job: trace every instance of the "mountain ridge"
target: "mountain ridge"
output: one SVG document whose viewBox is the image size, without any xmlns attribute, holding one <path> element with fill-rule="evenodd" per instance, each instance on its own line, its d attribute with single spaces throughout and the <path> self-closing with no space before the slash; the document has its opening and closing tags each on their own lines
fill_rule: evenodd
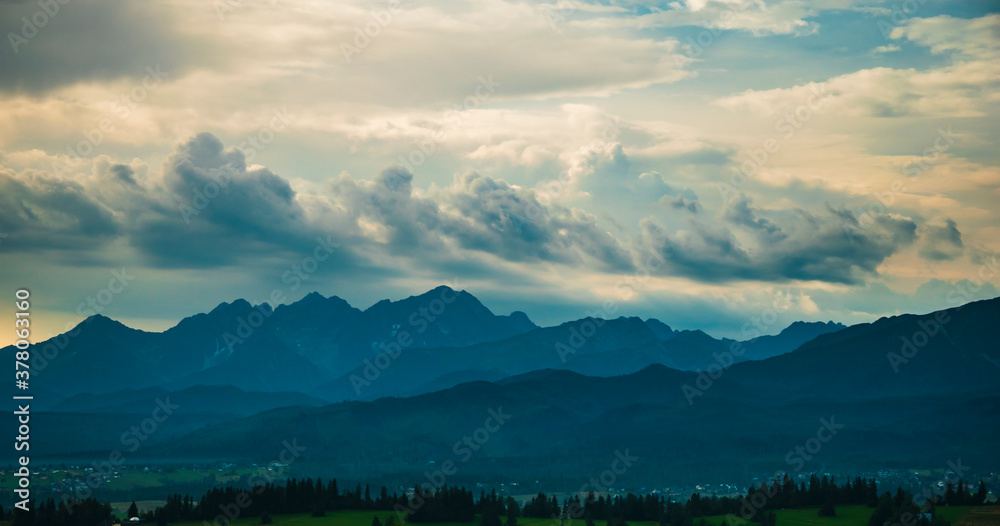
<svg viewBox="0 0 1000 526">
<path fill-rule="evenodd" d="M 711 366 L 716 356 L 727 351 L 736 340 L 714 338 L 700 330 L 676 330 L 654 318 L 623 317 L 607 320 L 587 317 L 550 327 L 538 327 L 521 310 L 498 316 L 469 292 L 442 286 L 396 301 L 381 299 L 362 311 L 339 297 L 310 292 L 297 301 L 272 307 L 267 303 L 255 305 L 242 298 L 218 304 L 209 311 L 185 317 L 174 326 L 158 333 L 133 329 L 100 314 L 83 321 L 58 356 L 37 374 L 59 396 L 159 387 L 174 391 L 201 385 L 229 385 L 249 391 L 294 391 L 332 401 L 421 394 L 471 380 L 494 380 L 540 368 L 565 368 L 586 374 L 613 375 L 634 372 L 654 362 L 682 370 L 699 370 Z M 843 328 L 840 324 L 795 322 L 776 335 L 763 336 L 744 342 L 748 352 L 735 360 L 759 359 L 790 352 L 810 339 Z M 399 357 L 389 359 L 393 366 L 373 371 L 382 378 L 399 377 L 398 382 L 382 381 L 363 391 L 357 388 L 356 378 L 373 375 L 372 360 L 385 362 L 384 351 L 399 348 Z M 86 380 L 114 370 L 120 379 L 108 385 Z M 52 339 L 38 344 L 44 348 Z"/>
</svg>

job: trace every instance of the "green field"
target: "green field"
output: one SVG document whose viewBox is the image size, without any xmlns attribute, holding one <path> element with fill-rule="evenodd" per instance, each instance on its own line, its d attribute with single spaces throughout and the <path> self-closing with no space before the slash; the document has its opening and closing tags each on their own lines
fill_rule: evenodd
<svg viewBox="0 0 1000 526">
<path fill-rule="evenodd" d="M 977 507 L 973 508 L 956 522 L 953 521 L 953 526 L 995 526 L 1000 524 L 1000 506 L 991 506 L 989 507 Z"/>
<path fill-rule="evenodd" d="M 938 515 L 949 521 L 955 526 L 962 518 L 966 516 L 973 507 L 971 506 L 953 506 L 949 507 L 941 507 L 937 508 Z"/>
<path fill-rule="evenodd" d="M 836 508 L 837 517 L 818 517 L 818 509 L 782 510 L 777 510 L 777 524 L 784 526 L 810 526 L 814 525 L 835 526 L 866 526 L 874 510 L 866 506 L 843 506 Z"/>
<path fill-rule="evenodd" d="M 867 526 L 869 518 L 872 513 L 872 509 L 865 506 L 841 506 L 836 508 L 838 517 L 829 518 L 818 516 L 818 509 L 814 508 L 810 509 L 776 510 L 777 522 L 778 526 Z M 726 516 L 714 516 L 705 518 L 711 526 L 719 526 Z M 743 521 L 736 524 L 754 524 L 747 521 Z M 696 526 L 700 523 L 700 519 L 694 520 Z"/>
<path fill-rule="evenodd" d="M 340 511 L 338 512 L 328 512 L 326 517 L 314 518 L 307 514 L 272 516 L 274 526 L 288 525 L 303 526 L 371 526 L 372 518 L 377 515 L 384 525 L 393 512 L 383 511 L 378 512 L 368 511 Z M 521 518 L 517 520 L 519 526 L 553 526 L 553 521 L 549 519 L 527 518 Z M 230 524 L 234 526 L 249 526 L 259 524 L 259 517 L 233 520 Z M 629 522 L 629 526 L 656 526 L 656 522 Z M 437 523 L 429 526 L 471 526 L 467 523 Z M 203 522 L 184 522 L 175 526 L 203 526 Z M 584 521 L 572 521 L 579 526 L 584 526 Z M 596 521 L 599 526 L 603 525 L 603 521 Z M 570 520 L 566 522 L 567 526 L 571 526 Z"/>
<path fill-rule="evenodd" d="M 817 509 L 776 510 L 777 526 L 867 526 L 873 510 L 866 506 L 840 506 L 836 508 L 838 516 L 833 518 L 819 517 Z M 951 522 L 954 526 L 958 526 L 959 520 L 966 516 L 972 508 L 971 506 L 957 506 L 953 507 L 938 507 L 938 514 Z M 720 516 L 705 517 L 711 526 L 718 526 L 724 517 Z M 699 519 L 695 519 L 695 525 L 699 525 Z M 981 508 L 989 510 L 993 508 Z M 748 520 L 745 524 L 751 524 Z"/>
<path fill-rule="evenodd" d="M 342 511 L 338 512 L 328 512 L 326 517 L 316 518 L 312 517 L 308 514 L 299 514 L 272 516 L 274 526 L 290 525 L 301 526 L 371 526 L 373 517 L 377 515 L 383 523 L 394 512 L 352 511 Z M 240 519 L 229 522 L 233 526 L 247 526 L 259 524 L 259 517 Z M 176 526 L 203 526 L 203 521 L 180 523 Z M 444 523 L 434 526 L 470 526 L 466 524 L 457 524 Z M 532 523 L 524 522 L 525 526 L 532 526 Z"/>
<path fill-rule="evenodd" d="M 843 506 L 837 508 L 837 518 L 822 518 L 817 515 L 818 509 L 784 510 L 776 511 L 778 526 L 867 526 L 873 509 L 864 506 Z M 314 518 L 307 514 L 273 516 L 273 524 L 277 526 L 371 526 L 372 518 L 377 515 L 384 525 L 392 512 L 354 511 L 341 512 L 328 512 L 326 517 Z M 939 513 L 952 522 L 953 526 L 960 526 L 959 522 L 972 508 L 968 506 L 939 508 Z M 520 518 L 518 522 L 519 526 L 557 526 L 551 519 Z M 232 520 L 231 525 L 248 526 L 259 524 L 259 517 Z M 719 526 L 725 516 L 705 517 L 706 522 L 712 526 Z M 655 522 L 628 522 L 629 526 L 656 526 Z M 583 526 L 583 520 L 567 521 L 566 526 Z M 203 522 L 185 522 L 176 526 L 202 526 Z M 445 523 L 432 526 L 471 526 L 468 524 L 451 524 Z M 697 517 L 694 521 L 695 526 L 701 525 L 701 519 Z M 603 526 L 604 521 L 594 521 L 599 526 Z M 978 508 L 982 510 L 991 510 L 994 508 Z"/>
</svg>

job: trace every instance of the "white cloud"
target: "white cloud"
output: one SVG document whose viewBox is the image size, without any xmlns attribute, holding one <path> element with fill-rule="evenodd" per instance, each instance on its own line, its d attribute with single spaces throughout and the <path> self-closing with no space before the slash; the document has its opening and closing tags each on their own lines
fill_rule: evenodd
<svg viewBox="0 0 1000 526">
<path fill-rule="evenodd" d="M 946 15 L 929 18 L 915 18 L 908 21 L 906 25 L 894 29 L 889 36 L 894 39 L 907 39 L 920 45 L 929 47 L 932 52 L 938 54 L 950 51 L 958 53 L 961 58 L 990 60 L 996 59 L 1000 50 L 1000 15 L 996 14 L 973 19 L 954 18 Z"/>
<path fill-rule="evenodd" d="M 592 18 L 572 22 L 580 27 L 595 28 L 637 28 L 641 29 L 692 26 L 724 30 L 744 30 L 758 36 L 791 34 L 796 35 L 808 35 L 818 31 L 818 23 L 806 19 L 815 16 L 818 11 L 805 1 L 789 0 L 766 3 L 756 0 L 687 0 L 682 3 L 676 2 L 671 4 L 671 9 L 657 10 L 639 16 Z"/>
<path fill-rule="evenodd" d="M 943 16 L 930 19 L 910 19 L 907 25 L 893 31 L 892 38 L 904 38 L 931 48 L 932 52 L 955 51 L 951 64 L 926 70 L 883 68 L 866 69 L 830 78 L 824 83 L 828 97 L 823 111 L 845 115 L 879 117 L 926 116 L 974 117 L 983 115 L 983 101 L 1000 101 L 1000 55 L 996 37 L 1000 15 L 991 15 L 977 19 L 964 20 Z M 733 110 L 751 109 L 762 115 L 777 115 L 808 97 L 812 83 L 792 87 L 766 90 L 750 90 L 718 100 L 717 105 Z"/>
<path fill-rule="evenodd" d="M 872 50 L 872 54 L 880 54 L 896 52 L 900 50 L 900 46 L 893 44 L 885 45 L 876 47 Z"/>
</svg>

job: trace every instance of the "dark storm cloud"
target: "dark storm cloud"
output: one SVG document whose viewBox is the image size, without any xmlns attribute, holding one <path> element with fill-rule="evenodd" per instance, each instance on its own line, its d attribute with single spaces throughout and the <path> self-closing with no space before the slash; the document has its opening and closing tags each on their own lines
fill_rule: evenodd
<svg viewBox="0 0 1000 526">
<path fill-rule="evenodd" d="M 552 262 L 602 272 L 634 271 L 637 254 L 659 253 L 667 262 L 662 273 L 706 282 L 811 280 L 855 284 L 873 275 L 880 262 L 916 240 L 916 223 L 900 216 L 867 216 L 864 225 L 848 210 L 828 208 L 819 214 L 803 210 L 767 210 L 754 207 L 749 197 L 741 196 L 716 215 L 704 215 L 694 192 L 677 190 L 669 203 L 692 213 L 667 218 L 686 223 L 682 230 L 665 227 L 650 218 L 640 222 L 640 238 L 620 241 L 604 230 L 595 215 L 583 210 L 540 202 L 536 192 L 475 172 L 459 177 L 451 186 L 417 190 L 412 172 L 394 166 L 370 180 L 354 179 L 344 172 L 317 194 L 298 195 L 287 180 L 265 168 L 248 168 L 242 151 L 227 147 L 211 134 L 203 133 L 181 144 L 164 162 L 162 177 L 148 177 L 143 163 L 117 164 L 100 157 L 90 175 L 58 176 L 0 171 L 0 230 L 11 235 L 9 247 L 25 233 L 51 248 L 95 247 L 118 235 L 156 267 L 207 268 L 307 256 L 319 243 L 340 244 L 331 267 L 345 272 L 408 264 L 412 273 L 439 269 L 486 275 L 495 261 L 485 255 L 516 263 Z M 925 228 L 923 238 L 940 244 L 961 242 L 955 223 Z M 661 191 L 669 187 L 658 174 L 649 174 L 640 182 Z"/>
<path fill-rule="evenodd" d="M 214 136 L 204 132 L 179 145 L 163 164 L 162 178 L 138 177 L 134 166 L 114 163 L 105 156 L 96 159 L 91 173 L 54 176 L 36 173 L 0 172 L 1 191 L 0 230 L 11 235 L 9 246 L 16 246 L 22 232 L 30 232 L 35 242 L 56 248 L 86 247 L 119 235 L 152 265 L 164 268 L 209 268 L 307 254 L 323 243 L 342 245 L 334 257 L 340 270 L 369 266 L 369 255 L 382 253 L 411 259 L 425 266 L 464 268 L 484 266 L 487 259 L 471 256 L 479 251 L 513 262 L 556 262 L 612 270 L 631 269 L 631 253 L 597 225 L 597 217 L 580 210 L 539 203 L 533 191 L 514 187 L 505 182 L 471 172 L 448 187 L 421 193 L 414 191 L 412 173 L 397 167 L 385 170 L 372 180 L 355 180 L 344 174 L 332 180 L 327 193 L 300 197 L 287 180 L 265 168 L 248 168 L 242 150 L 226 147 Z"/>
<path fill-rule="evenodd" d="M 134 169 L 127 165 L 119 164 L 115 164 L 110 167 L 109 172 L 113 175 L 120 181 L 131 186 L 135 187 L 139 186 L 134 178 L 135 173 Z"/>
<path fill-rule="evenodd" d="M 680 275 L 693 278 L 699 281 L 723 281 L 737 279 L 742 269 L 750 269 L 753 265 L 750 255 L 739 246 L 739 242 L 729 231 L 722 227 L 695 220 L 689 222 L 690 230 L 672 234 L 649 218 L 641 222 L 643 244 L 666 260 L 667 264 L 664 270 L 667 275 Z"/>
<path fill-rule="evenodd" d="M 963 246 L 962 237 L 955 221 L 946 217 L 944 225 L 925 225 L 921 233 L 922 245 L 919 253 L 924 259 L 935 261 L 951 260 L 961 255 Z"/>
<path fill-rule="evenodd" d="M 88 194 L 82 185 L 46 174 L 34 172 L 19 176 L 0 167 L 0 231 L 10 236 L 4 249 L 23 250 L 36 248 L 91 249 L 119 234 L 119 228 L 112 213 Z"/>
<path fill-rule="evenodd" d="M 859 283 L 866 275 L 872 275 L 883 260 L 914 241 L 916 226 L 910 219 L 879 217 L 871 227 L 851 238 L 845 235 L 844 221 L 858 223 L 849 211 L 831 209 L 821 216 L 802 210 L 785 211 L 782 219 L 765 219 L 744 200 L 723 212 L 724 220 L 750 229 L 754 239 L 744 240 L 723 224 L 711 224 L 707 220 L 689 218 L 688 229 L 672 233 L 648 218 L 642 222 L 642 240 L 646 247 L 662 255 L 667 262 L 664 269 L 667 274 L 684 276 L 701 281 L 720 282 L 741 279 L 766 281 L 811 280 L 841 283 Z"/>
<path fill-rule="evenodd" d="M 752 206 L 752 200 L 742 193 L 738 198 L 726 206 L 724 213 L 724 218 L 731 223 L 749 228 L 762 234 L 766 237 L 772 240 L 777 241 L 784 240 L 786 236 L 777 225 L 765 218 L 757 217 L 757 212 Z"/>
<path fill-rule="evenodd" d="M 352 227 L 360 230 L 362 224 L 369 228 L 377 229 L 379 233 L 368 232 L 368 241 L 383 243 L 390 252 L 397 254 L 426 249 L 440 249 L 440 242 L 431 232 L 437 229 L 441 221 L 440 212 L 434 201 L 413 197 L 412 192 L 412 174 L 403 168 L 389 168 L 377 176 L 374 181 L 356 181 L 345 174 L 334 180 L 330 186 L 332 197 L 344 210 Z"/>
<path fill-rule="evenodd" d="M 160 69 L 172 80 L 191 68 L 211 64 L 216 56 L 211 45 L 177 31 L 179 23 L 166 6 L 159 6 L 154 3 L 111 0 L 89 0 L 85 2 L 50 2 L 59 10 L 51 15 L 42 9 L 37 2 L 0 2 L 0 32 L 4 37 L 0 50 L 0 91 L 19 92 L 34 95 L 78 82 L 127 78 L 142 79 L 147 75 L 147 67 Z"/>
<path fill-rule="evenodd" d="M 697 199 L 691 200 L 682 195 L 678 195 L 678 196 L 671 198 L 667 196 L 662 197 L 660 202 L 665 204 L 674 209 L 687 211 L 694 214 L 699 212 L 702 208 Z"/>
<path fill-rule="evenodd" d="M 446 233 L 456 239 L 466 248 L 494 253 L 512 261 L 543 260 L 570 263 L 582 262 L 581 255 L 588 256 L 607 269 L 631 269 L 631 258 L 610 235 L 597 226 L 597 217 L 577 209 L 572 210 L 552 205 L 546 206 L 539 202 L 532 191 L 512 187 L 504 181 L 472 173 L 464 176 L 458 190 L 447 196 L 447 204 L 455 208 L 464 219 L 449 223 Z"/>
<path fill-rule="evenodd" d="M 316 238 L 330 234 L 309 223 L 288 181 L 264 168 L 247 170 L 243 152 L 234 148 L 225 149 L 222 143 L 211 134 L 203 133 L 182 144 L 164 164 L 164 184 L 167 196 L 154 204 L 148 213 L 139 213 L 131 227 L 130 241 L 158 266 L 195 267 L 232 264 L 252 255 L 279 255 L 283 252 L 295 253 L 308 251 L 317 244 Z M 175 202 L 177 206 L 169 206 L 168 200 Z"/>
<path fill-rule="evenodd" d="M 515 262 L 546 261 L 568 263 L 590 262 L 601 268 L 624 269 L 631 268 L 631 256 L 611 236 L 598 227 L 596 217 L 584 212 L 540 203 L 532 191 L 513 187 L 504 181 L 473 173 L 466 174 L 452 186 L 421 196 L 412 195 L 413 175 L 401 167 L 386 169 L 372 184 L 342 176 L 333 183 L 332 191 L 338 201 L 351 212 L 354 220 L 382 226 L 381 240 L 392 253 L 409 255 L 422 254 L 433 260 L 452 253 L 454 247 L 487 253 Z"/>
</svg>

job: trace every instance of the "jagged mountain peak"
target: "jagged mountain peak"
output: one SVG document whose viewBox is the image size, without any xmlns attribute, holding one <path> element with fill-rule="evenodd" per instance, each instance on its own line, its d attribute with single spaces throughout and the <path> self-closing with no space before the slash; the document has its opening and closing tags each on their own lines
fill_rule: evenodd
<svg viewBox="0 0 1000 526">
<path fill-rule="evenodd" d="M 249 301 L 242 298 L 239 298 L 230 302 L 222 302 L 206 314 L 213 315 L 219 315 L 234 311 L 242 311 L 249 310 L 252 306 Z"/>
<path fill-rule="evenodd" d="M 95 314 L 90 316 L 76 326 L 73 331 L 77 331 L 82 329 L 99 331 L 104 332 L 121 330 L 123 329 L 128 331 L 141 332 L 126 325 L 118 321 L 101 314 Z"/>
<path fill-rule="evenodd" d="M 645 323 L 654 334 L 661 340 L 667 340 L 672 338 L 675 336 L 675 332 L 670 326 L 655 318 L 648 318 Z"/>
</svg>

